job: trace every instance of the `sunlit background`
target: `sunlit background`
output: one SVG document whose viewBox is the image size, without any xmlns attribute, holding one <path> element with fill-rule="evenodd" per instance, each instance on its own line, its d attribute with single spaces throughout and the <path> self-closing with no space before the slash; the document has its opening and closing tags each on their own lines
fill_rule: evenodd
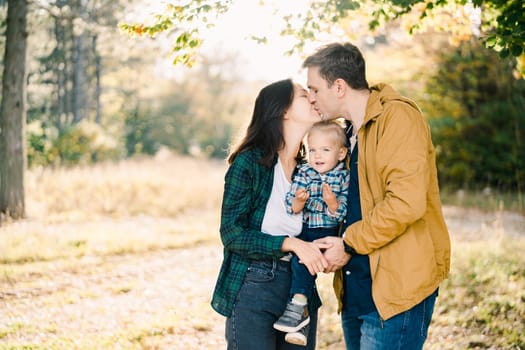
<svg viewBox="0 0 525 350">
<path fill-rule="evenodd" d="M 211 19 L 214 26 L 204 31 L 205 42 L 202 49 L 202 53 L 209 56 L 218 55 L 230 55 L 236 62 L 234 72 L 224 72 L 224 74 L 234 74 L 245 80 L 266 81 L 271 81 L 289 77 L 301 77 L 301 58 L 298 54 L 290 55 L 284 54 L 293 46 L 293 39 L 284 37 L 279 34 L 283 27 L 282 16 L 287 13 L 306 11 L 309 2 L 305 0 L 291 1 L 265 1 L 264 5 L 260 0 L 247 0 L 245 1 L 235 1 L 227 13 Z M 122 22 L 148 22 L 156 15 L 166 10 L 166 1 L 146 1 L 136 5 L 133 11 L 128 12 L 122 17 Z M 182 75 L 185 68 L 174 66 L 169 58 L 173 42 L 169 38 L 163 37 L 160 48 L 166 56 L 160 57 L 156 63 L 160 73 L 167 77 L 176 77 Z M 267 37 L 269 44 L 260 44 L 253 37 Z"/>
</svg>

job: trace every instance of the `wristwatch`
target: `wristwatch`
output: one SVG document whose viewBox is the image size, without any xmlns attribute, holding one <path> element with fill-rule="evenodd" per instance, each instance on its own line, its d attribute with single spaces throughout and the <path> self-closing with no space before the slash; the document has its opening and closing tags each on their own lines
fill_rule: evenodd
<svg viewBox="0 0 525 350">
<path fill-rule="evenodd" d="M 343 240 L 344 249 L 345 253 L 347 253 L 351 255 L 352 256 L 356 255 L 357 253 L 355 249 L 349 245 Z"/>
</svg>

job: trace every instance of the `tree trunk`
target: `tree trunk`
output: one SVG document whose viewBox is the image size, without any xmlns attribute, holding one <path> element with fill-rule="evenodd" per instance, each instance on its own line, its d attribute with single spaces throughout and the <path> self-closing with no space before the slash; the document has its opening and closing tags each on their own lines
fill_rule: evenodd
<svg viewBox="0 0 525 350">
<path fill-rule="evenodd" d="M 55 66 L 55 72 L 57 85 L 56 88 L 57 103 L 56 112 L 56 119 L 54 124 L 58 130 L 62 130 L 62 125 L 64 121 L 64 116 L 67 112 L 66 99 L 67 85 L 65 56 L 64 41 L 65 43 L 64 34 L 64 27 L 61 22 L 63 20 L 59 17 L 55 17 L 55 39 L 57 44 L 55 57 L 55 61 L 58 61 Z"/>
<path fill-rule="evenodd" d="M 101 72 L 102 68 L 101 61 L 101 57 L 98 52 L 97 39 L 97 35 L 93 35 L 93 52 L 95 59 L 95 99 L 96 115 L 95 119 L 96 123 L 100 125 L 102 121 L 101 112 Z"/>
<path fill-rule="evenodd" d="M 5 215 L 17 219 L 22 218 L 25 214 L 24 183 L 24 174 L 26 163 L 25 131 L 26 117 L 26 74 L 27 24 L 27 0 L 8 0 L 7 24 L 2 89 L 3 94 L 0 109 L 0 220 Z"/>
<path fill-rule="evenodd" d="M 85 81 L 84 72 L 84 34 L 79 34 L 81 35 L 75 36 L 75 45 L 73 59 L 73 67 L 74 71 L 73 78 L 73 122 L 74 124 L 78 123 L 85 118 L 84 87 L 84 79 Z"/>
</svg>

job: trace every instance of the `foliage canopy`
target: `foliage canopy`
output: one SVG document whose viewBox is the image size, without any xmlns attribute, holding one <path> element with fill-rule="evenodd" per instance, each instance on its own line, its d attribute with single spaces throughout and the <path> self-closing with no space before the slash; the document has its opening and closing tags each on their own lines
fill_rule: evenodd
<svg viewBox="0 0 525 350">
<path fill-rule="evenodd" d="M 305 43 L 321 32 L 329 32 L 334 25 L 341 24 L 357 10 L 366 8 L 369 15 L 368 29 L 375 31 L 384 24 L 396 20 L 415 16 L 415 20 L 407 26 L 410 33 L 430 27 L 439 27 L 443 12 L 461 12 L 469 23 L 465 24 L 465 19 L 455 19 L 445 25 L 443 29 L 453 32 L 456 26 L 463 25 L 468 27 L 471 33 L 463 36 L 464 40 L 473 35 L 479 36 L 486 47 L 496 50 L 503 59 L 508 56 L 525 57 L 524 41 L 525 37 L 525 3 L 521 0 L 369 0 L 365 2 L 353 0 L 312 0 L 306 13 L 287 14 L 283 18 L 284 28 L 280 34 L 293 36 L 298 40 L 290 52 L 302 49 Z M 168 4 L 165 13 L 157 16 L 152 25 L 138 24 L 121 24 L 121 28 L 131 34 L 153 36 L 162 31 L 177 31 L 177 36 L 173 48 L 175 55 L 174 63 L 192 64 L 197 50 L 203 40 L 200 34 L 201 25 L 213 26 L 212 16 L 217 16 L 226 12 L 235 0 L 192 0 L 184 5 Z M 265 37 L 258 40 L 264 41 Z"/>
</svg>

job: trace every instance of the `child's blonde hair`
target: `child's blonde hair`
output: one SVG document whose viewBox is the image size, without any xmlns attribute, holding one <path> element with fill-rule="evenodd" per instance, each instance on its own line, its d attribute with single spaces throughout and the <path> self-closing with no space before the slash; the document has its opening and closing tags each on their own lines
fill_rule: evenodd
<svg viewBox="0 0 525 350">
<path fill-rule="evenodd" d="M 332 139 L 338 146 L 342 147 L 346 147 L 347 140 L 346 135 L 344 128 L 344 124 L 335 118 L 334 120 L 325 120 L 315 123 L 311 128 L 308 134 L 309 135 L 314 132 L 318 131 L 332 138 Z"/>
</svg>

